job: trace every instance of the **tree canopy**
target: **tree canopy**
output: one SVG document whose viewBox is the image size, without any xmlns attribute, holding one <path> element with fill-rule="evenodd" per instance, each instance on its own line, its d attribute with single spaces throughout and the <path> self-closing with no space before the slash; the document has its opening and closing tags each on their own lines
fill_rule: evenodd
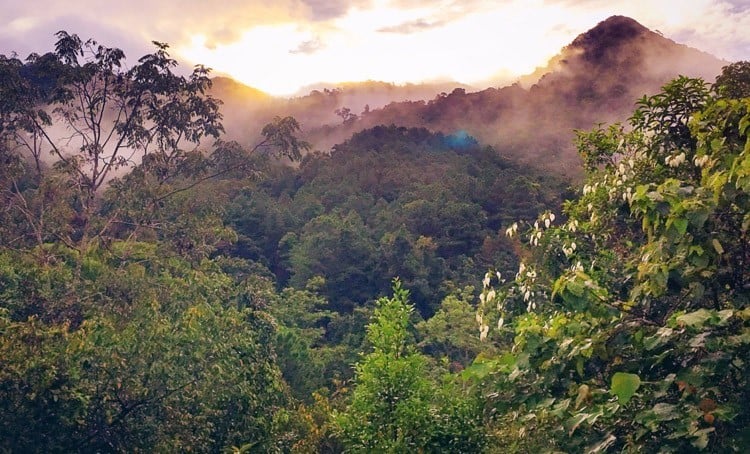
<svg viewBox="0 0 750 454">
<path fill-rule="evenodd" d="M 732 66 L 712 89 L 700 79 L 679 78 L 666 85 L 662 93 L 641 99 L 628 128 L 616 125 L 578 134 L 578 143 L 587 164 L 588 176 L 579 197 L 566 203 L 561 217 L 547 212 L 521 233 L 528 252 L 514 277 L 504 284 L 501 276 L 487 275 L 478 316 L 481 334 L 505 352 L 477 363 L 474 374 L 482 380 L 508 439 L 528 448 L 598 452 L 607 450 L 677 452 L 705 449 L 715 452 L 743 451 L 749 444 L 747 400 L 748 381 L 750 269 L 749 209 L 750 117 L 748 98 L 735 99 L 723 88 Z M 497 379 L 491 380 L 488 371 L 498 372 Z"/>
</svg>

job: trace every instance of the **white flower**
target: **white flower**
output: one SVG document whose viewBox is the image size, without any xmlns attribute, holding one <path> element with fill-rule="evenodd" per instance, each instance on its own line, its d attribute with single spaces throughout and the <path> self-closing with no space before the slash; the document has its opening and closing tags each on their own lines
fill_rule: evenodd
<svg viewBox="0 0 750 454">
<path fill-rule="evenodd" d="M 516 222 L 514 222 L 511 226 L 506 229 L 506 235 L 509 237 L 511 237 L 517 232 L 518 228 L 518 223 Z"/>
<path fill-rule="evenodd" d="M 487 293 L 486 301 L 489 302 L 493 301 L 496 295 L 494 288 Z"/>
<path fill-rule="evenodd" d="M 503 327 L 504 323 L 504 319 L 505 318 L 501 317 L 500 318 L 498 321 L 498 329 L 501 329 Z"/>
<path fill-rule="evenodd" d="M 671 167 L 677 167 L 684 162 L 685 162 L 686 158 L 685 154 L 686 153 L 682 152 L 681 153 L 675 156 L 668 156 L 665 160 L 665 164 Z"/>
<path fill-rule="evenodd" d="M 489 330 L 489 326 L 487 325 L 483 325 L 480 332 L 480 340 L 483 341 L 486 339 Z"/>
</svg>

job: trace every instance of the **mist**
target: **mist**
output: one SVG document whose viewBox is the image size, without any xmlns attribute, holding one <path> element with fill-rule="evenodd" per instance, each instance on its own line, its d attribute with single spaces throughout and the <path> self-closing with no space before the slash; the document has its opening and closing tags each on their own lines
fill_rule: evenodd
<svg viewBox="0 0 750 454">
<path fill-rule="evenodd" d="M 399 86 L 378 82 L 347 85 L 333 89 L 314 90 L 307 95 L 286 100 L 272 99 L 249 100 L 231 99 L 226 102 L 224 112 L 228 136 L 242 139 L 245 132 L 261 128 L 247 128 L 251 123 L 261 124 L 276 115 L 293 115 L 303 124 L 304 138 L 313 144 L 313 148 L 324 151 L 345 140 L 355 132 L 381 124 L 426 128 L 448 134 L 464 130 L 484 144 L 493 146 L 500 153 L 525 164 L 569 175 L 580 175 L 580 161 L 573 145 L 574 129 L 589 129 L 599 122 L 624 122 L 640 97 L 658 92 L 662 85 L 679 75 L 702 78 L 710 83 L 727 63 L 706 53 L 674 42 L 628 18 L 615 16 L 576 38 L 545 66 L 509 85 L 499 88 L 492 87 L 477 91 L 457 84 Z M 336 111 L 345 107 L 351 110 L 349 118 L 338 116 Z"/>
</svg>

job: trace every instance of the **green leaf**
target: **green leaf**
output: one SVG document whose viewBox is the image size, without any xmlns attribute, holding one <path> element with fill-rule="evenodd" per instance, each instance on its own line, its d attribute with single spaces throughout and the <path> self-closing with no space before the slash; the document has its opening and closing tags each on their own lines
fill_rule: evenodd
<svg viewBox="0 0 750 454">
<path fill-rule="evenodd" d="M 639 375 L 627 373 L 619 372 L 612 377 L 611 386 L 611 392 L 617 396 L 618 400 L 621 405 L 627 404 L 640 386 L 641 382 Z"/>
<path fill-rule="evenodd" d="M 713 314 L 709 311 L 705 309 L 699 309 L 699 310 L 681 315 L 676 318 L 676 321 L 681 325 L 700 328 L 704 325 L 706 321 L 710 320 Z"/>
<path fill-rule="evenodd" d="M 688 225 L 688 220 L 683 218 L 679 218 L 681 219 L 675 219 L 673 220 L 673 224 L 680 235 L 684 235 L 686 233 Z"/>
</svg>

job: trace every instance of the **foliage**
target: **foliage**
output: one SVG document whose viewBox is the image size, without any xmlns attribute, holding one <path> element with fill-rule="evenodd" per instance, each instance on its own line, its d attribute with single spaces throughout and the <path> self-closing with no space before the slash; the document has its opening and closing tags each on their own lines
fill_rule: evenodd
<svg viewBox="0 0 750 454">
<path fill-rule="evenodd" d="M 211 84 L 206 67 L 198 66 L 188 78 L 175 75 L 172 70 L 177 64 L 167 53 L 167 44 L 155 43 L 156 51 L 141 58 L 129 69 L 124 68 L 125 55 L 120 49 L 103 46 L 93 40 L 82 41 L 78 36 L 62 31 L 57 33 L 55 52 L 40 56 L 32 54 L 24 65 L 16 58 L 0 57 L 1 72 L 6 76 L 0 88 L 4 100 L 0 117 L 0 139 L 4 154 L 33 162 L 37 181 L 54 176 L 60 179 L 59 186 L 71 190 L 70 200 L 59 196 L 51 202 L 67 204 L 78 219 L 72 229 L 66 232 L 51 232 L 70 244 L 84 244 L 103 227 L 92 219 L 97 209 L 96 194 L 121 169 L 132 165 L 139 156 L 161 182 L 167 179 L 178 169 L 191 165 L 195 154 L 181 148 L 186 143 L 197 144 L 203 136 L 218 137 L 222 130 L 218 101 L 204 93 Z M 35 234 L 37 242 L 48 239 L 49 232 L 43 227 L 44 205 L 40 206 L 31 193 L 21 192 L 13 179 L 11 187 L 3 188 L 7 199 L 14 202 L 12 206 L 23 213 Z M 48 154 L 53 156 L 53 174 L 47 170 Z"/>
<path fill-rule="evenodd" d="M 748 99 L 726 99 L 722 90 L 713 94 L 700 79 L 679 78 L 666 85 L 662 93 L 640 100 L 629 130 L 616 126 L 579 134 L 579 145 L 587 163 L 588 177 L 579 198 L 566 203 L 561 222 L 551 213 L 542 214 L 526 234 L 528 252 L 513 281 L 506 285 L 488 273 L 477 316 L 481 334 L 504 352 L 478 362 L 467 372 L 487 393 L 498 417 L 504 439 L 519 450 L 688 452 L 696 449 L 722 452 L 745 451 L 750 441 L 747 429 L 750 416 L 741 403 L 749 397 L 747 369 L 750 335 L 748 311 L 750 268 L 749 214 L 750 116 Z"/>
<path fill-rule="evenodd" d="M 746 61 L 739 61 L 726 66 L 722 69 L 722 73 L 717 77 L 713 88 L 716 93 L 721 97 L 733 99 L 740 99 L 750 97 L 750 62 Z"/>
<path fill-rule="evenodd" d="M 113 243 L 111 252 L 91 251 L 80 262 L 72 252 L 62 247 L 33 256 L 3 252 L 0 279 L 6 284 L 0 300 L 2 315 L 0 322 L 0 400 L 4 416 L 0 426 L 2 449 L 28 451 L 104 451 L 209 449 L 250 440 L 258 446 L 271 446 L 271 413 L 286 402 L 271 342 L 274 330 L 271 318 L 256 307 L 245 307 L 243 288 L 209 261 L 196 268 L 176 257 L 161 258 L 159 249 L 148 244 Z M 40 276 L 35 280 L 20 281 L 25 273 Z M 74 269 L 79 265 L 83 270 L 78 278 Z M 46 256 L 46 263 L 31 261 Z"/>
<path fill-rule="evenodd" d="M 14 57 L 0 56 L 0 160 L 7 163 L 0 191 L 8 220 L 22 227 L 8 236 L 16 244 L 41 244 L 51 241 L 60 241 L 82 252 L 93 242 L 140 233 L 138 229 L 157 230 L 168 220 L 160 212 L 165 200 L 189 190 L 208 180 L 229 176 L 247 176 L 255 171 L 252 155 L 263 152 L 297 161 L 310 145 L 296 138 L 301 126 L 292 117 L 276 118 L 260 131 L 263 139 L 248 151 L 237 143 L 217 140 L 212 148 L 200 149 L 201 141 L 207 138 L 218 139 L 223 130 L 219 108 L 221 102 L 207 93 L 212 84 L 208 68 L 198 65 L 187 78 L 174 73 L 177 63 L 168 53 L 167 44 L 154 42 L 156 49 L 128 68 L 122 50 L 104 46 L 91 39 L 84 41 L 74 34 L 59 31 L 54 52 L 29 56 L 25 63 Z M 110 194 L 105 202 L 102 195 L 106 189 Z"/>
<path fill-rule="evenodd" d="M 355 386 L 350 404 L 343 412 L 333 413 L 335 421 L 347 450 L 369 452 L 405 452 L 416 450 L 439 452 L 447 450 L 476 451 L 484 444 L 481 414 L 468 398 L 464 397 L 459 389 L 446 387 L 447 392 L 433 395 L 435 384 L 428 378 L 426 357 L 414 351 L 408 330 L 410 314 L 414 309 L 408 302 L 408 292 L 395 280 L 392 298 L 379 298 L 372 321 L 367 328 L 367 339 L 374 349 L 356 365 Z"/>
<path fill-rule="evenodd" d="M 475 314 L 476 310 L 470 303 L 474 298 L 473 288 L 469 287 L 460 293 L 448 295 L 442 302 L 437 312 L 430 319 L 419 322 L 416 327 L 421 339 L 418 345 L 428 356 L 435 358 L 444 358 L 449 361 L 452 368 L 463 368 L 470 364 L 486 346 L 482 344 L 475 332 Z"/>
<path fill-rule="evenodd" d="M 478 272 L 491 266 L 509 272 L 518 265 L 511 243 L 498 234 L 498 230 L 517 217 L 534 216 L 546 206 L 558 204 L 565 189 L 565 181 L 519 167 L 502 158 L 491 148 L 482 149 L 473 138 L 465 134 L 445 135 L 418 128 L 380 126 L 354 134 L 350 140 L 336 146 L 330 154 L 310 154 L 303 159 L 298 170 L 273 168 L 256 184 L 246 186 L 230 203 L 225 218 L 240 236 L 233 254 L 262 263 L 274 272 L 279 284 L 303 288 L 309 279 L 319 275 L 327 281 L 320 290 L 336 311 L 345 312 L 388 292 L 391 277 L 399 276 L 421 315 L 429 317 L 452 286 L 467 286 Z"/>
<path fill-rule="evenodd" d="M 337 423 L 340 427 L 345 444 L 351 449 L 362 451 L 400 452 L 425 446 L 429 425 L 429 404 L 430 386 L 425 376 L 426 370 L 425 358 L 411 350 L 407 345 L 407 328 L 412 307 L 407 304 L 407 292 L 396 282 L 393 298 L 382 298 L 378 300 L 372 323 L 367 326 L 367 338 L 375 350 L 356 365 L 356 385 L 351 403 L 345 412 L 337 416 Z"/>
</svg>

